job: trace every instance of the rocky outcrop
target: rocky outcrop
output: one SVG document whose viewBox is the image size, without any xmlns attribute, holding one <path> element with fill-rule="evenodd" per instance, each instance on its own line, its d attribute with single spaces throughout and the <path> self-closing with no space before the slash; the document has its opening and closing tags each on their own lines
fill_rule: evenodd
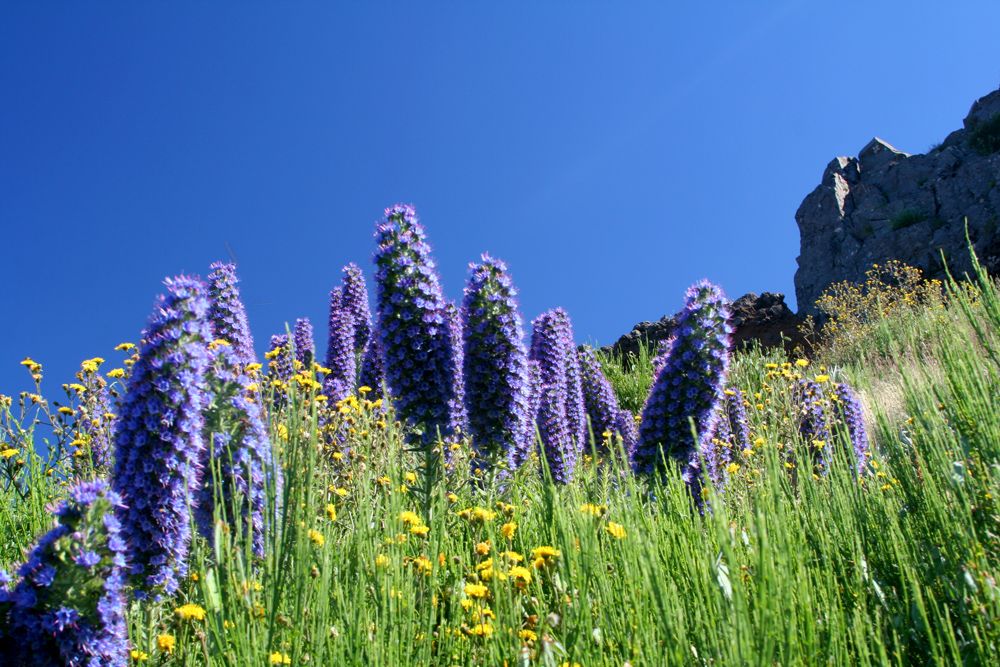
<svg viewBox="0 0 1000 667">
<path fill-rule="evenodd" d="M 815 313 L 815 302 L 829 284 L 843 280 L 861 281 L 870 265 L 895 258 L 923 270 L 926 277 L 943 277 L 942 251 L 952 272 L 960 275 L 971 268 L 965 235 L 966 218 L 970 238 L 981 261 L 995 274 L 1000 265 L 1000 89 L 975 102 L 962 127 L 926 154 L 910 155 L 875 137 L 854 157 L 837 157 L 827 166 L 820 185 L 804 199 L 795 216 L 800 232 L 800 250 L 794 284 L 801 314 Z"/>
<path fill-rule="evenodd" d="M 758 343 L 765 348 L 782 346 L 789 351 L 804 341 L 799 332 L 799 326 L 802 320 L 790 310 L 784 300 L 784 295 L 766 292 L 761 294 L 749 293 L 732 302 L 730 323 L 733 327 L 733 348 L 738 349 Z M 641 345 L 645 343 L 654 348 L 660 341 L 668 339 L 676 326 L 676 316 L 666 316 L 655 322 L 641 322 L 612 345 L 605 347 L 604 351 L 622 355 L 637 354 Z"/>
</svg>

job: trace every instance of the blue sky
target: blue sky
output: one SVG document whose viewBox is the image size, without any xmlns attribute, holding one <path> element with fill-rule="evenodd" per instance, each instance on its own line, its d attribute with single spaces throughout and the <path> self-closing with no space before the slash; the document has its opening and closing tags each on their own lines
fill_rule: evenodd
<svg viewBox="0 0 1000 667">
<path fill-rule="evenodd" d="M 843 2 L 637 3 L 627 2 L 438 3 L 47 3 L 7 2 L 0 9 L 0 273 L 4 288 L 0 337 L 0 393 L 28 388 L 19 360 L 27 354 L 44 363 L 51 394 L 90 355 L 118 359 L 110 350 L 119 341 L 137 339 L 165 276 L 184 272 L 204 275 L 213 259 L 236 258 L 257 346 L 298 316 L 309 315 L 324 336 L 327 294 L 347 261 L 357 261 L 370 275 L 373 225 L 387 204 L 412 201 L 427 227 L 449 297 L 460 298 L 469 263 L 485 250 L 509 262 L 527 320 L 557 304 L 571 312 L 580 341 L 609 343 L 635 323 L 677 310 L 685 287 L 703 276 L 720 283 L 732 298 L 749 291 L 782 291 L 795 303 L 792 283 L 799 240 L 793 213 L 835 155 L 854 154 L 876 133 L 908 152 L 921 152 L 959 126 L 972 101 L 1000 85 L 1000 2 Z"/>
</svg>

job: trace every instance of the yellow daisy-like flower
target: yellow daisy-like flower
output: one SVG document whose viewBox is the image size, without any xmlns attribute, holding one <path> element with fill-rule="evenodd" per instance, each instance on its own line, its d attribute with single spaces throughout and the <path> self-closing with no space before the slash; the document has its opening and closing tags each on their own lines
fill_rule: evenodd
<svg viewBox="0 0 1000 667">
<path fill-rule="evenodd" d="M 422 537 L 426 537 L 430 530 L 428 526 L 424 525 L 415 525 L 410 527 L 410 533 Z"/>
<path fill-rule="evenodd" d="M 508 539 L 512 539 L 517 529 L 518 524 L 514 522 L 507 522 L 501 526 L 500 531 L 503 536 Z"/>
<path fill-rule="evenodd" d="M 481 542 L 476 545 L 475 550 L 478 555 L 485 556 L 490 553 L 491 546 L 489 542 Z"/>
<path fill-rule="evenodd" d="M 205 609 L 199 605 L 190 603 L 188 603 L 176 609 L 175 614 L 183 620 L 193 619 L 199 621 L 204 620 L 206 613 Z"/>
<path fill-rule="evenodd" d="M 159 634 L 156 640 L 157 646 L 161 651 L 165 651 L 169 654 L 172 654 L 176 645 L 176 638 L 170 634 Z"/>
<path fill-rule="evenodd" d="M 728 465 L 726 469 L 729 474 L 735 474 L 740 470 L 741 466 L 737 463 L 733 462 Z"/>
<path fill-rule="evenodd" d="M 125 376 L 125 370 L 121 368 L 115 368 L 107 372 L 107 376 L 114 379 L 119 379 Z"/>
<path fill-rule="evenodd" d="M 816 375 L 815 380 L 818 383 L 825 383 L 829 381 L 830 379 L 829 375 L 826 374 Z"/>
<path fill-rule="evenodd" d="M 269 655 L 269 663 L 272 665 L 291 665 L 291 658 L 289 655 L 281 653 L 276 651 Z"/>
<path fill-rule="evenodd" d="M 466 633 L 471 636 L 474 636 L 488 638 L 494 633 L 494 629 L 492 625 L 488 623 L 481 623 L 475 625 L 470 628 L 466 629 Z"/>
<path fill-rule="evenodd" d="M 19 450 L 11 448 L 6 448 L 0 451 L 0 457 L 5 459 L 9 459 L 19 454 Z"/>
<path fill-rule="evenodd" d="M 325 538 L 323 534 L 317 530 L 313 529 L 309 529 L 308 534 L 309 540 L 315 545 L 319 547 L 323 546 L 325 542 Z"/>
<path fill-rule="evenodd" d="M 389 558 L 383 554 L 378 554 L 374 560 L 376 567 L 383 568 L 388 566 L 390 562 Z"/>
<path fill-rule="evenodd" d="M 464 587 L 465 594 L 472 598 L 480 598 L 478 599 L 486 598 L 489 594 L 489 588 L 486 586 L 481 584 L 467 583 Z"/>
<path fill-rule="evenodd" d="M 522 566 L 515 566 L 510 568 L 508 574 L 510 578 L 519 588 L 523 588 L 530 584 L 532 577 L 531 570 Z"/>
<path fill-rule="evenodd" d="M 327 518 L 331 521 L 335 521 L 337 518 L 337 513 L 335 505 L 331 503 L 326 505 L 325 511 Z"/>
<path fill-rule="evenodd" d="M 132 649 L 130 652 L 131 659 L 137 662 L 143 662 L 149 660 L 149 654 L 143 651 L 136 649 Z"/>
<path fill-rule="evenodd" d="M 595 517 L 600 517 L 608 510 L 605 506 L 593 504 L 594 503 L 586 503 L 580 506 L 580 512 Z"/>
<path fill-rule="evenodd" d="M 805 368 L 809 365 L 809 361 L 801 358 L 796 360 L 795 365 L 801 368 Z"/>
<path fill-rule="evenodd" d="M 609 522 L 604 529 L 613 537 L 620 540 L 625 538 L 627 534 L 625 528 L 620 524 L 613 522 Z"/>
<path fill-rule="evenodd" d="M 411 511 L 403 511 L 399 516 L 400 522 L 401 520 L 405 526 L 415 526 L 422 525 L 423 522 L 419 515 Z"/>
</svg>

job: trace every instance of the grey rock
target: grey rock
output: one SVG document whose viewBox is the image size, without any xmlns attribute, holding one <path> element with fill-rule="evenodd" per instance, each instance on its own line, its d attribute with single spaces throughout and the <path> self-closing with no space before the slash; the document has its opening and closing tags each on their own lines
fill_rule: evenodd
<svg viewBox="0 0 1000 667">
<path fill-rule="evenodd" d="M 1000 114 L 1000 89 L 974 102 L 962 129 L 950 133 L 946 140 L 926 154 L 909 155 L 876 137 L 863 147 L 857 158 L 839 157 L 828 163 L 819 186 L 803 200 L 795 216 L 800 232 L 800 250 L 795 285 L 800 314 L 816 314 L 815 301 L 830 284 L 845 280 L 860 282 L 872 264 L 897 259 L 923 270 L 928 278 L 943 278 L 945 273 L 942 252 L 952 273 L 960 276 L 972 268 L 964 234 L 966 218 L 970 238 L 981 261 L 992 274 L 1000 271 L 1000 151 L 984 155 L 969 146 L 970 131 Z"/>
<path fill-rule="evenodd" d="M 784 346 L 789 352 L 797 345 L 804 342 L 798 329 L 802 319 L 790 310 L 785 302 L 783 294 L 765 292 L 759 295 L 751 292 L 730 303 L 731 314 L 730 323 L 733 328 L 732 342 L 735 350 L 758 344 L 765 348 Z M 676 315 L 666 316 L 655 322 L 641 322 L 635 325 L 632 330 L 622 336 L 612 345 L 604 347 L 604 351 L 626 357 L 630 354 L 638 354 L 641 345 L 646 344 L 652 349 L 660 342 L 666 340 L 672 335 L 677 320 Z"/>
</svg>

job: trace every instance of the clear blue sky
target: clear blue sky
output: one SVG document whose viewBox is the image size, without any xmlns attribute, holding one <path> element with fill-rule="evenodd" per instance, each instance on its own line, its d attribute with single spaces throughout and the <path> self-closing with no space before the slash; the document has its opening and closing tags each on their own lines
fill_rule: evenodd
<svg viewBox="0 0 1000 667">
<path fill-rule="evenodd" d="M 0 337 L 0 393 L 28 387 L 18 361 L 27 354 L 46 364 L 50 393 L 70 377 L 82 358 L 110 353 L 117 342 L 137 339 L 166 275 L 206 272 L 210 261 L 233 256 L 239 264 L 250 321 L 259 346 L 297 316 L 309 315 L 324 338 L 327 294 L 347 261 L 358 261 L 370 275 L 373 223 L 389 203 L 413 202 L 427 227 L 449 297 L 460 298 L 469 263 L 484 250 L 509 261 L 527 320 L 553 305 L 568 308 L 581 340 L 607 344 L 637 321 L 676 311 L 687 284 L 707 276 L 734 297 L 751 290 L 791 292 L 799 239 L 793 213 L 835 155 L 854 154 L 876 133 L 905 151 L 921 152 L 959 126 L 972 101 L 1000 84 L 1000 2 L 834 2 L 642 3 L 608 1 L 505 3 L 305 3 L 4 3 L 0 11 L 0 259 L 3 298 Z"/>
</svg>

